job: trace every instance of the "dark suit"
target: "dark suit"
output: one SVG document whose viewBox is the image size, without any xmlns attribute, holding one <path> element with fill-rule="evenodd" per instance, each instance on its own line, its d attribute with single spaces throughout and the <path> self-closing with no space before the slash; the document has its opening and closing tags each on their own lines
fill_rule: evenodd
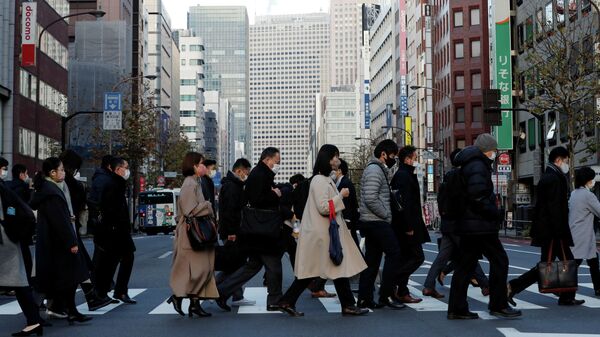
<svg viewBox="0 0 600 337">
<path fill-rule="evenodd" d="M 360 217 L 356 191 L 355 187 L 351 180 L 347 176 L 342 176 L 337 186 L 338 191 L 340 191 L 344 188 L 349 188 L 349 197 L 343 200 L 345 208 L 343 211 L 343 215 L 348 227 L 355 242 L 359 244 L 358 236 L 357 234 L 359 217 Z"/>
</svg>

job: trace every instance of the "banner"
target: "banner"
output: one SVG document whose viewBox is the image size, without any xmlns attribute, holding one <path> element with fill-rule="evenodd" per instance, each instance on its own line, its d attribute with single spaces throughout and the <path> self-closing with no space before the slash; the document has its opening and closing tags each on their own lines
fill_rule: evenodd
<svg viewBox="0 0 600 337">
<path fill-rule="evenodd" d="M 24 2 L 22 5 L 22 18 L 21 41 L 21 66 L 35 66 L 36 61 L 35 57 L 36 53 L 37 31 L 37 2 Z"/>
<path fill-rule="evenodd" d="M 501 99 L 501 109 L 512 109 L 512 75 L 511 46 L 510 15 L 510 7 L 509 0 L 499 0 L 494 2 L 495 6 L 494 12 L 495 32 L 495 57 L 496 73 L 495 73 L 497 89 L 500 89 Z M 513 150 L 513 111 L 502 111 L 501 114 L 502 125 L 494 128 L 494 133 L 498 141 L 498 150 Z"/>
<path fill-rule="evenodd" d="M 405 117 L 404 116 L 404 120 L 405 134 L 405 145 L 412 145 L 412 134 L 413 136 L 412 129 L 412 118 L 409 116 Z"/>
</svg>

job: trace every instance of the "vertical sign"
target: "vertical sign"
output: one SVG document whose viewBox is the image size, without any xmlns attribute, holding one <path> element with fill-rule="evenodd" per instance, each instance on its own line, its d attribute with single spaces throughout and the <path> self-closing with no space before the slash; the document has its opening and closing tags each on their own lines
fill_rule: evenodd
<svg viewBox="0 0 600 337">
<path fill-rule="evenodd" d="M 509 0 L 498 0 L 494 2 L 495 6 L 494 14 L 495 30 L 495 45 L 496 83 L 501 95 L 501 105 L 502 109 L 512 109 L 512 65 L 510 51 L 511 51 L 510 8 Z M 498 141 L 498 150 L 513 150 L 513 111 L 502 111 L 501 114 L 502 125 L 495 127 L 495 135 Z"/>
<path fill-rule="evenodd" d="M 122 103 L 121 105 L 122 98 L 121 93 L 117 92 L 105 92 L 104 100 L 104 104 L 103 125 L 104 130 L 122 130 Z"/>
<path fill-rule="evenodd" d="M 406 132 L 405 133 L 405 145 L 412 145 L 412 134 L 413 136 L 412 129 L 412 119 L 410 116 L 406 116 L 405 118 L 404 116 L 404 127 Z"/>
<path fill-rule="evenodd" d="M 22 5 L 22 17 L 21 40 L 21 66 L 35 66 L 36 61 L 35 57 L 36 53 L 37 33 L 37 2 L 24 2 Z"/>
<path fill-rule="evenodd" d="M 399 41 L 400 61 L 400 68 L 399 72 L 400 78 L 400 90 L 399 97 L 400 95 L 399 104 L 400 116 L 404 116 L 408 115 L 408 108 L 407 99 L 408 95 L 407 84 L 407 43 L 406 39 L 407 35 L 406 19 L 407 15 L 406 10 L 406 0 L 399 0 L 400 24 Z"/>
<path fill-rule="evenodd" d="M 370 129 L 371 121 L 370 99 L 370 80 L 366 79 L 364 81 L 364 102 L 365 122 L 364 120 L 365 129 Z"/>
</svg>

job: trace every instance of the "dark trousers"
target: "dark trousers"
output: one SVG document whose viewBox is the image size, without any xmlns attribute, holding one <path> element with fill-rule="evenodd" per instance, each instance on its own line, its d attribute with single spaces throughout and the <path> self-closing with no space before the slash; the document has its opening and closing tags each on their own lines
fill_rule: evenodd
<svg viewBox="0 0 600 337">
<path fill-rule="evenodd" d="M 444 272 L 446 275 L 453 271 L 456 265 L 455 260 L 458 256 L 459 246 L 459 237 L 454 234 L 443 234 L 441 240 L 439 247 L 438 254 L 433 262 L 426 279 L 424 283 L 424 288 L 435 289 L 435 285 L 436 279 L 441 272 Z M 472 277 L 476 279 L 480 287 L 485 288 L 489 288 L 489 281 L 482 269 L 480 264 L 478 262 L 475 271 Z M 447 263 L 452 260 L 450 264 Z"/>
<path fill-rule="evenodd" d="M 390 224 L 385 222 L 364 222 L 361 229 L 361 233 L 365 238 L 365 261 L 368 267 L 360 274 L 359 289 L 359 300 L 373 301 L 374 286 L 383 254 L 385 253 L 385 259 L 380 287 L 380 298 L 386 298 L 392 295 L 394 284 L 398 277 L 400 268 L 401 252 L 397 238 Z"/>
<path fill-rule="evenodd" d="M 93 258 L 94 264 L 94 274 L 96 290 L 100 297 L 104 297 L 110 290 L 114 274 L 118 266 L 119 268 L 114 289 L 114 296 L 120 296 L 128 293 L 128 285 L 133 267 L 134 259 L 134 252 L 127 252 L 119 253 L 107 251 L 96 245 Z"/>
<path fill-rule="evenodd" d="M 75 302 L 75 297 L 77 285 L 58 290 L 52 292 L 51 296 L 53 304 L 52 305 L 52 310 L 56 312 L 65 312 L 69 315 L 74 315 L 78 314 Z"/>
<path fill-rule="evenodd" d="M 539 279 L 539 274 L 537 265 L 520 276 L 516 279 L 511 280 L 509 283 L 514 294 L 518 294 L 530 286 L 537 283 Z M 552 252 L 551 261 L 557 259 L 562 260 L 563 258 L 561 246 L 561 241 L 554 241 Z M 541 250 L 541 256 L 540 261 L 545 262 L 549 259 L 548 258 L 550 243 L 542 245 Z M 575 292 L 564 292 L 559 294 L 559 301 L 569 301 L 575 299 Z M 567 260 L 573 260 L 573 254 L 568 246 L 563 248 Z"/>
<path fill-rule="evenodd" d="M 219 285 L 232 275 L 232 273 L 225 272 L 221 272 L 217 274 L 216 273 L 215 280 L 216 284 Z M 232 297 L 233 301 L 235 301 L 240 300 L 244 298 L 242 286 L 232 293 Z"/>
<path fill-rule="evenodd" d="M 17 300 L 19 305 L 23 312 L 26 318 L 28 326 L 34 325 L 42 322 L 39 313 L 39 308 L 35 301 L 33 296 L 33 292 L 31 287 L 18 287 L 14 288 Z"/>
<path fill-rule="evenodd" d="M 490 311 L 497 311 L 502 310 L 508 307 L 506 285 L 508 270 L 508 257 L 499 239 L 497 234 L 487 234 L 485 235 L 469 235 L 461 236 L 459 246 L 459 252 L 460 252 L 451 285 L 448 308 L 448 313 L 464 313 L 469 311 L 467 299 L 467 295 L 469 283 L 481 255 L 485 256 L 488 260 L 490 264 L 490 299 L 488 307 Z"/>
<path fill-rule="evenodd" d="M 284 225 L 284 241 L 285 251 L 288 254 L 292 269 L 296 268 L 295 267 L 295 258 L 297 247 L 297 243 L 295 239 L 292 235 L 293 230 L 286 225 Z"/>
<path fill-rule="evenodd" d="M 422 244 L 417 242 L 411 237 L 403 233 L 400 233 L 398 239 L 399 239 L 401 254 L 401 267 L 398 273 L 399 275 L 397 282 L 397 295 L 401 297 L 409 294 L 408 284 L 410 276 L 422 265 L 425 259 Z"/>
<path fill-rule="evenodd" d="M 266 271 L 265 275 L 267 286 L 268 295 L 267 300 L 267 305 L 273 305 L 277 303 L 282 294 L 282 273 L 281 254 L 274 255 L 261 254 L 257 255 L 251 255 L 245 265 L 232 274 L 217 286 L 221 298 L 227 299 L 238 289 L 259 273 L 264 265 Z"/>
<path fill-rule="evenodd" d="M 29 245 L 22 243 L 20 244 L 19 244 L 24 261 L 25 268 L 27 275 L 28 282 L 31 286 L 32 284 L 32 277 L 33 261 L 32 256 Z"/>
<path fill-rule="evenodd" d="M 296 277 L 291 286 L 281 298 L 280 303 L 288 304 L 292 306 L 295 306 L 298 299 L 311 282 L 318 278 L 297 279 Z M 337 294 L 341 304 L 342 308 L 353 306 L 356 303 L 350 287 L 349 278 L 340 278 L 333 281 L 336 289 Z"/>
<path fill-rule="evenodd" d="M 598 254 L 596 254 L 596 257 L 591 259 L 586 259 L 586 262 L 590 269 L 590 273 L 593 285 L 595 291 L 599 291 L 600 289 L 600 266 L 599 261 Z M 582 263 L 584 261 L 581 259 L 575 259 L 579 267 Z"/>
</svg>

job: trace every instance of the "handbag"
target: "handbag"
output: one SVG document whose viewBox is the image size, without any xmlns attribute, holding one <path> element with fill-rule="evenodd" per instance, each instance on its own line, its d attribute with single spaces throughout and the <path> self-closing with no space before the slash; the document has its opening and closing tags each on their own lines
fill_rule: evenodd
<svg viewBox="0 0 600 337">
<path fill-rule="evenodd" d="M 393 191 L 391 188 L 388 178 L 384 170 L 381 166 L 374 163 L 370 163 L 369 165 L 377 165 L 382 171 L 386 180 L 386 183 L 388 187 L 390 195 L 390 205 L 393 212 L 402 212 L 403 210 L 401 203 L 402 198 L 398 190 Z"/>
<path fill-rule="evenodd" d="M 329 200 L 329 221 L 330 219 L 329 232 L 330 239 L 329 248 L 329 255 L 331 260 L 333 264 L 337 266 L 341 265 L 343 258 L 343 252 L 339 232 L 339 224 L 337 223 L 334 203 L 333 200 Z"/>
<path fill-rule="evenodd" d="M 242 215 L 240 227 L 240 235 L 262 237 L 272 239 L 277 239 L 281 236 L 281 232 L 283 221 L 279 211 L 277 210 L 259 209 L 246 206 L 242 210 Z"/>
<path fill-rule="evenodd" d="M 537 266 L 539 275 L 538 286 L 540 293 L 551 293 L 574 292 L 578 289 L 578 266 L 575 260 L 567 260 L 564 249 L 563 242 L 561 241 L 561 245 L 563 260 L 561 261 L 551 261 L 552 257 L 553 242 L 552 240 L 549 249 L 548 260 L 545 262 L 539 262 Z"/>
<path fill-rule="evenodd" d="M 187 234 L 190 245 L 194 251 L 199 251 L 214 247 L 217 242 L 218 238 L 216 221 L 213 216 L 191 217 L 186 216 L 185 219 L 187 226 Z"/>
</svg>

